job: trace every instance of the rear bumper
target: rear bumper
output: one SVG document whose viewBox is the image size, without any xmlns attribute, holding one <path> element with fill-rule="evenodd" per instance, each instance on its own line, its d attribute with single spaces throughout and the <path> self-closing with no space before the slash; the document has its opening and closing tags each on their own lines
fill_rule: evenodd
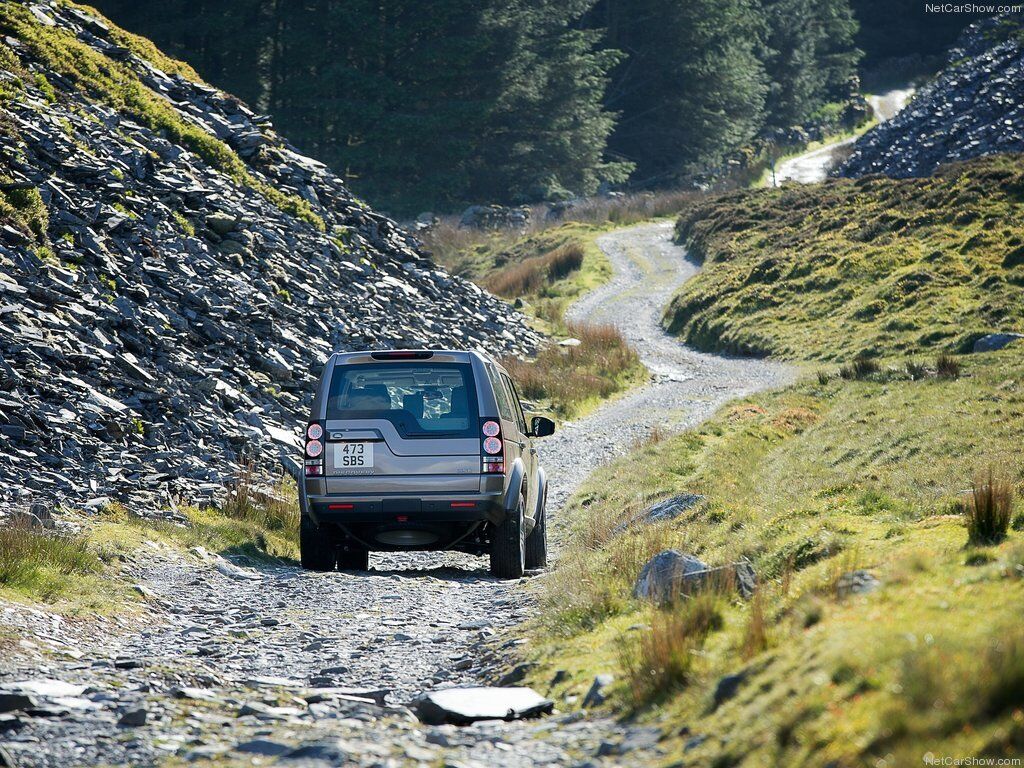
<svg viewBox="0 0 1024 768">
<path fill-rule="evenodd" d="M 473 522 L 488 521 L 499 524 L 505 517 L 504 494 L 500 492 L 469 494 L 439 494 L 423 495 L 417 494 L 378 496 L 333 495 L 305 495 L 306 512 L 315 523 L 425 524 L 451 522 Z"/>
</svg>

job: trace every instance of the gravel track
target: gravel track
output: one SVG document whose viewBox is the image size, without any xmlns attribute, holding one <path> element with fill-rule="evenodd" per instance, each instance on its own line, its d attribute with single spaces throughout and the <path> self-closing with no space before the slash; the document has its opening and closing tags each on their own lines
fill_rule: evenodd
<svg viewBox="0 0 1024 768">
<path fill-rule="evenodd" d="M 603 741 L 645 736 L 609 720 L 562 713 L 539 721 L 431 727 L 418 723 L 404 706 L 421 690 L 476 682 L 508 668 L 517 639 L 508 631 L 531 616 L 534 579 L 502 583 L 486 575 L 486 559 L 457 554 L 372 555 L 370 574 L 314 574 L 287 567 L 240 569 L 207 552 L 184 555 L 154 546 L 128 567 L 147 594 L 143 616 L 101 625 L 63 621 L 26 607 L 0 604 L 0 622 L 35 640 L 0 658 L 0 681 L 45 677 L 90 686 L 73 700 L 51 702 L 52 717 L 20 717 L 20 727 L 0 735 L 19 765 L 52 768 L 80 765 L 151 765 L 171 756 L 187 761 L 216 756 L 289 765 L 347 764 L 388 766 L 432 764 L 509 767 L 579 764 L 594 757 Z M 611 281 L 570 308 L 571 319 L 616 324 L 640 352 L 653 377 L 650 383 L 610 402 L 542 442 L 541 451 L 552 485 L 548 506 L 553 517 L 589 473 L 627 450 L 655 426 L 671 432 L 697 424 L 730 398 L 789 382 L 792 370 L 774 362 L 707 355 L 690 350 L 661 332 L 660 315 L 672 292 L 699 270 L 671 241 L 671 224 L 654 222 L 606 234 L 597 241 L 615 267 Z M 140 708 L 147 710 L 147 725 L 132 727 L 116 725 L 123 713 Z M 336 688 L 367 689 L 360 696 L 383 696 L 384 706 L 355 700 Z"/>
<path fill-rule="evenodd" d="M 793 181 L 801 183 L 814 183 L 822 181 L 828 176 L 829 171 L 849 155 L 850 148 L 861 136 L 853 136 L 801 154 L 780 163 L 776 171 L 776 183 L 780 184 L 786 181 Z M 880 123 L 890 120 L 910 101 L 915 91 L 913 87 L 895 89 L 876 95 L 872 94 L 866 97 Z M 766 185 L 771 186 L 770 176 Z"/>
</svg>

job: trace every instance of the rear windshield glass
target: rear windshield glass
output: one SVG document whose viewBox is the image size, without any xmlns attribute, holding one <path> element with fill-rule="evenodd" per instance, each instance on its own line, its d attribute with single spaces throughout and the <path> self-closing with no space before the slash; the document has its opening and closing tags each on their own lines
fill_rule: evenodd
<svg viewBox="0 0 1024 768">
<path fill-rule="evenodd" d="M 362 364 L 336 367 L 332 375 L 327 411 L 327 419 L 385 419 L 391 422 L 402 437 L 472 437 L 477 435 L 478 410 L 473 375 L 469 364 L 404 362 L 392 363 Z"/>
</svg>

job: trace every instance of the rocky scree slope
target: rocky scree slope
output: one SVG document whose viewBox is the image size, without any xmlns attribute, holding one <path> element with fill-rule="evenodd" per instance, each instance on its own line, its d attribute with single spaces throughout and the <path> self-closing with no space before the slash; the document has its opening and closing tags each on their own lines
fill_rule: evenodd
<svg viewBox="0 0 1024 768">
<path fill-rule="evenodd" d="M 506 304 L 435 266 L 393 222 L 365 207 L 323 164 L 299 154 L 275 133 L 267 117 L 258 116 L 237 100 L 204 84 L 185 66 L 165 58 L 147 42 L 119 30 L 90 9 L 63 2 L 35 4 L 3 2 L 0 10 L 0 509 L 27 508 L 32 502 L 98 506 L 115 499 L 140 512 L 171 514 L 176 500 L 194 503 L 214 500 L 247 463 L 273 472 L 278 459 L 296 456 L 298 422 L 305 418 L 317 369 L 333 350 L 440 345 L 522 355 L 541 341 Z"/>
<path fill-rule="evenodd" d="M 1024 46 L 1024 16 L 1006 15 L 979 21 L 969 27 L 949 54 L 947 67 L 933 81 L 918 92 L 912 102 L 892 119 L 871 130 L 856 142 L 853 153 L 832 175 L 854 177 L 877 173 L 899 178 L 928 176 L 941 164 L 996 153 L 1024 150 Z"/>
</svg>

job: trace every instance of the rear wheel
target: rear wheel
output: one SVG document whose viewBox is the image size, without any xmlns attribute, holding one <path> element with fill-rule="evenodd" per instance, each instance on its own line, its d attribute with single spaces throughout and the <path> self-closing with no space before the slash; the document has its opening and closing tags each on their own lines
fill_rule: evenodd
<svg viewBox="0 0 1024 768">
<path fill-rule="evenodd" d="M 304 569 L 316 571 L 333 571 L 336 563 L 336 550 L 334 536 L 330 530 L 316 525 L 309 519 L 303 515 L 300 522 L 300 562 Z"/>
<path fill-rule="evenodd" d="M 534 528 L 526 539 L 525 544 L 525 568 L 530 569 L 537 569 L 547 567 L 546 517 L 546 498 L 547 492 L 545 487 L 544 498 L 539 506 L 537 520 Z"/>
<path fill-rule="evenodd" d="M 342 571 L 365 571 L 369 569 L 369 550 L 347 546 L 338 551 L 338 569 Z"/>
<path fill-rule="evenodd" d="M 521 494 L 515 510 L 509 513 L 501 524 L 494 527 L 490 553 L 490 573 L 496 577 L 506 579 L 517 579 L 522 577 L 525 569 L 525 541 L 523 523 L 525 508 L 525 497 Z"/>
</svg>

